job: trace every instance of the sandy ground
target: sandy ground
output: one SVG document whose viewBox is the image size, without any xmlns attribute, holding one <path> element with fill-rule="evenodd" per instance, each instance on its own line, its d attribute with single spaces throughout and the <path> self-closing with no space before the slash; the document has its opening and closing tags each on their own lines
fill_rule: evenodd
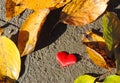
<svg viewBox="0 0 120 83">
<path fill-rule="evenodd" d="M 60 23 L 56 26 L 55 30 L 53 31 L 51 36 L 49 36 L 49 34 L 51 30 L 58 20 L 59 19 L 59 15 L 60 9 L 59 9 L 51 12 L 48 16 L 38 40 L 35 51 L 22 58 L 22 63 L 21 72 L 20 76 L 18 80 L 19 83 L 73 83 L 76 78 L 81 75 L 85 74 L 85 73 L 93 75 L 98 76 L 102 74 L 106 73 L 105 75 L 101 76 L 101 79 L 110 74 L 107 69 L 101 68 L 99 67 L 92 62 L 87 55 L 85 50 L 85 46 L 84 46 L 81 41 L 82 35 L 86 32 L 84 31 L 92 30 L 96 31 L 97 30 L 103 31 L 101 29 L 101 18 L 98 19 L 94 22 L 90 24 L 83 27 L 79 27 L 67 25 Z M 7 22 L 6 20 L 5 22 L 5 0 L 0 0 L 0 27 L 5 27 L 4 35 L 5 35 L 10 38 L 16 43 L 17 43 L 17 38 L 19 29 L 21 25 L 25 20 L 25 18 L 29 15 L 31 11 L 30 10 L 26 10 L 20 15 L 14 18 Z M 67 51 L 68 53 L 72 53 L 77 54 L 78 60 L 76 64 L 63 68 L 60 66 L 56 60 L 56 53 L 60 51 Z M 118 11 L 119 6 L 119 0 L 117 0 L 114 2 L 114 0 L 111 0 L 109 4 L 110 5 L 107 10 L 113 11 L 117 13 L 120 15 Z M 114 69 L 113 72 L 114 74 Z"/>
</svg>

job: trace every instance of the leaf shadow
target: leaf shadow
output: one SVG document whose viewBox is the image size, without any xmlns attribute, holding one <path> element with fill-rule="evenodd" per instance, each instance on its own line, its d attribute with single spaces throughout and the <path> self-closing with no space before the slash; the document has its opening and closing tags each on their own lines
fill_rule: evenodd
<svg viewBox="0 0 120 83">
<path fill-rule="evenodd" d="M 117 15 L 120 20 L 120 9 L 115 9 L 114 11 Z"/>
<path fill-rule="evenodd" d="M 101 82 L 105 79 L 104 78 L 100 78 L 100 76 L 104 75 L 102 74 L 90 73 L 86 73 L 84 74 L 89 75 L 95 77 L 96 79 L 94 83 L 98 82 L 97 81 Z"/>
<path fill-rule="evenodd" d="M 55 24 L 59 21 L 59 17 L 61 10 L 62 9 L 56 9 L 58 10 L 54 10 L 48 15 L 46 20 L 44 24 L 40 34 L 39 35 L 35 50 L 33 51 L 36 51 L 42 48 L 51 44 L 52 43 L 64 33 L 66 29 L 67 28 L 65 24 L 60 23 L 56 25 L 54 30 L 51 32 L 51 31 Z M 20 77 L 24 75 L 26 69 L 25 62 L 27 56 L 25 56 L 21 58 L 21 67 L 20 76 L 18 77 Z M 13 40 L 13 41 L 17 46 L 18 39 L 18 35 L 19 33 L 15 33 L 17 34 L 11 36 L 11 40 Z M 21 33 L 24 34 L 24 36 L 27 35 L 25 36 L 29 37 L 29 33 L 26 31 L 22 32 Z M 8 26 L 10 25 L 8 23 L 7 25 L 3 25 L 7 27 Z M 25 41 L 24 45 L 26 43 Z"/>
<path fill-rule="evenodd" d="M 67 26 L 66 25 L 62 23 L 57 23 L 59 22 L 59 18 L 61 10 L 62 9 L 58 9 L 51 11 L 49 15 L 48 15 L 46 20 L 40 33 L 38 37 L 38 40 L 36 46 L 35 51 L 40 49 L 44 48 L 44 47 L 49 45 L 58 39 L 66 30 Z"/>
<path fill-rule="evenodd" d="M 94 77 L 97 77 L 102 75 L 102 74 L 90 73 L 86 73 L 84 74 L 90 75 Z"/>
<path fill-rule="evenodd" d="M 107 11 L 114 11 L 115 8 L 119 5 L 120 5 L 120 0 L 110 0 L 108 3 Z"/>
<path fill-rule="evenodd" d="M 92 32 L 100 36 L 103 36 L 103 34 L 104 33 L 100 32 L 100 28 L 98 29 L 92 29 Z"/>
<path fill-rule="evenodd" d="M 120 7 L 118 8 L 117 8 L 120 4 L 120 0 L 110 0 L 108 3 L 107 11 L 114 12 L 115 12 L 118 16 L 120 20 L 120 13 L 119 10 L 120 12 Z"/>
<path fill-rule="evenodd" d="M 24 73 L 26 68 L 25 67 L 25 61 L 27 56 L 25 56 L 21 58 L 21 69 L 19 77 L 21 77 Z"/>
<path fill-rule="evenodd" d="M 10 26 L 11 25 L 17 28 L 18 28 L 20 27 L 12 23 L 6 21 L 2 19 L 0 19 L 1 22 L 3 22 L 2 25 L 0 25 L 1 28 L 6 28 Z"/>
<path fill-rule="evenodd" d="M 16 34 L 11 36 L 11 40 L 17 45 L 18 39 L 18 33 L 16 33 Z"/>
</svg>

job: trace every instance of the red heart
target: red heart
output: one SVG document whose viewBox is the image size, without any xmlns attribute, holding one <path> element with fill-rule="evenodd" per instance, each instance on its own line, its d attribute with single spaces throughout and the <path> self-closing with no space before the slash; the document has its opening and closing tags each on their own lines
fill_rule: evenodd
<svg viewBox="0 0 120 83">
<path fill-rule="evenodd" d="M 75 55 L 73 54 L 69 54 L 65 52 L 58 52 L 56 58 L 59 63 L 64 67 L 65 66 L 71 65 L 76 63 L 77 59 Z"/>
</svg>

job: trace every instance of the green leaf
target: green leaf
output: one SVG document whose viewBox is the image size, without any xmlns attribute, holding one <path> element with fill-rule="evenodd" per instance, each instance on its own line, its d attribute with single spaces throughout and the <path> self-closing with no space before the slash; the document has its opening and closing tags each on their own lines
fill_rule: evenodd
<svg viewBox="0 0 120 83">
<path fill-rule="evenodd" d="M 83 76 L 79 76 L 74 82 L 75 83 L 94 83 L 94 82 L 96 78 L 88 75 L 81 75 Z"/>
<path fill-rule="evenodd" d="M 116 75 L 111 75 L 107 77 L 106 77 L 104 81 L 102 82 L 105 83 L 119 83 L 120 81 L 120 76 Z"/>
<path fill-rule="evenodd" d="M 103 36 L 105 40 L 105 42 L 109 51 L 112 51 L 115 46 L 120 42 L 120 21 L 117 16 L 113 13 L 111 12 L 107 12 L 102 18 L 103 33 Z"/>
</svg>

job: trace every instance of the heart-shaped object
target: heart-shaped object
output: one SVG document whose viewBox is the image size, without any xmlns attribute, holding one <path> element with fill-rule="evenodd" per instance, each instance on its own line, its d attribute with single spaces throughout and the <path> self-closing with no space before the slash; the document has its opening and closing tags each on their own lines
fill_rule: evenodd
<svg viewBox="0 0 120 83">
<path fill-rule="evenodd" d="M 61 65 L 63 67 L 70 65 L 75 64 L 77 60 L 76 56 L 73 54 L 69 54 L 65 52 L 58 52 L 56 58 L 57 60 Z"/>
</svg>

